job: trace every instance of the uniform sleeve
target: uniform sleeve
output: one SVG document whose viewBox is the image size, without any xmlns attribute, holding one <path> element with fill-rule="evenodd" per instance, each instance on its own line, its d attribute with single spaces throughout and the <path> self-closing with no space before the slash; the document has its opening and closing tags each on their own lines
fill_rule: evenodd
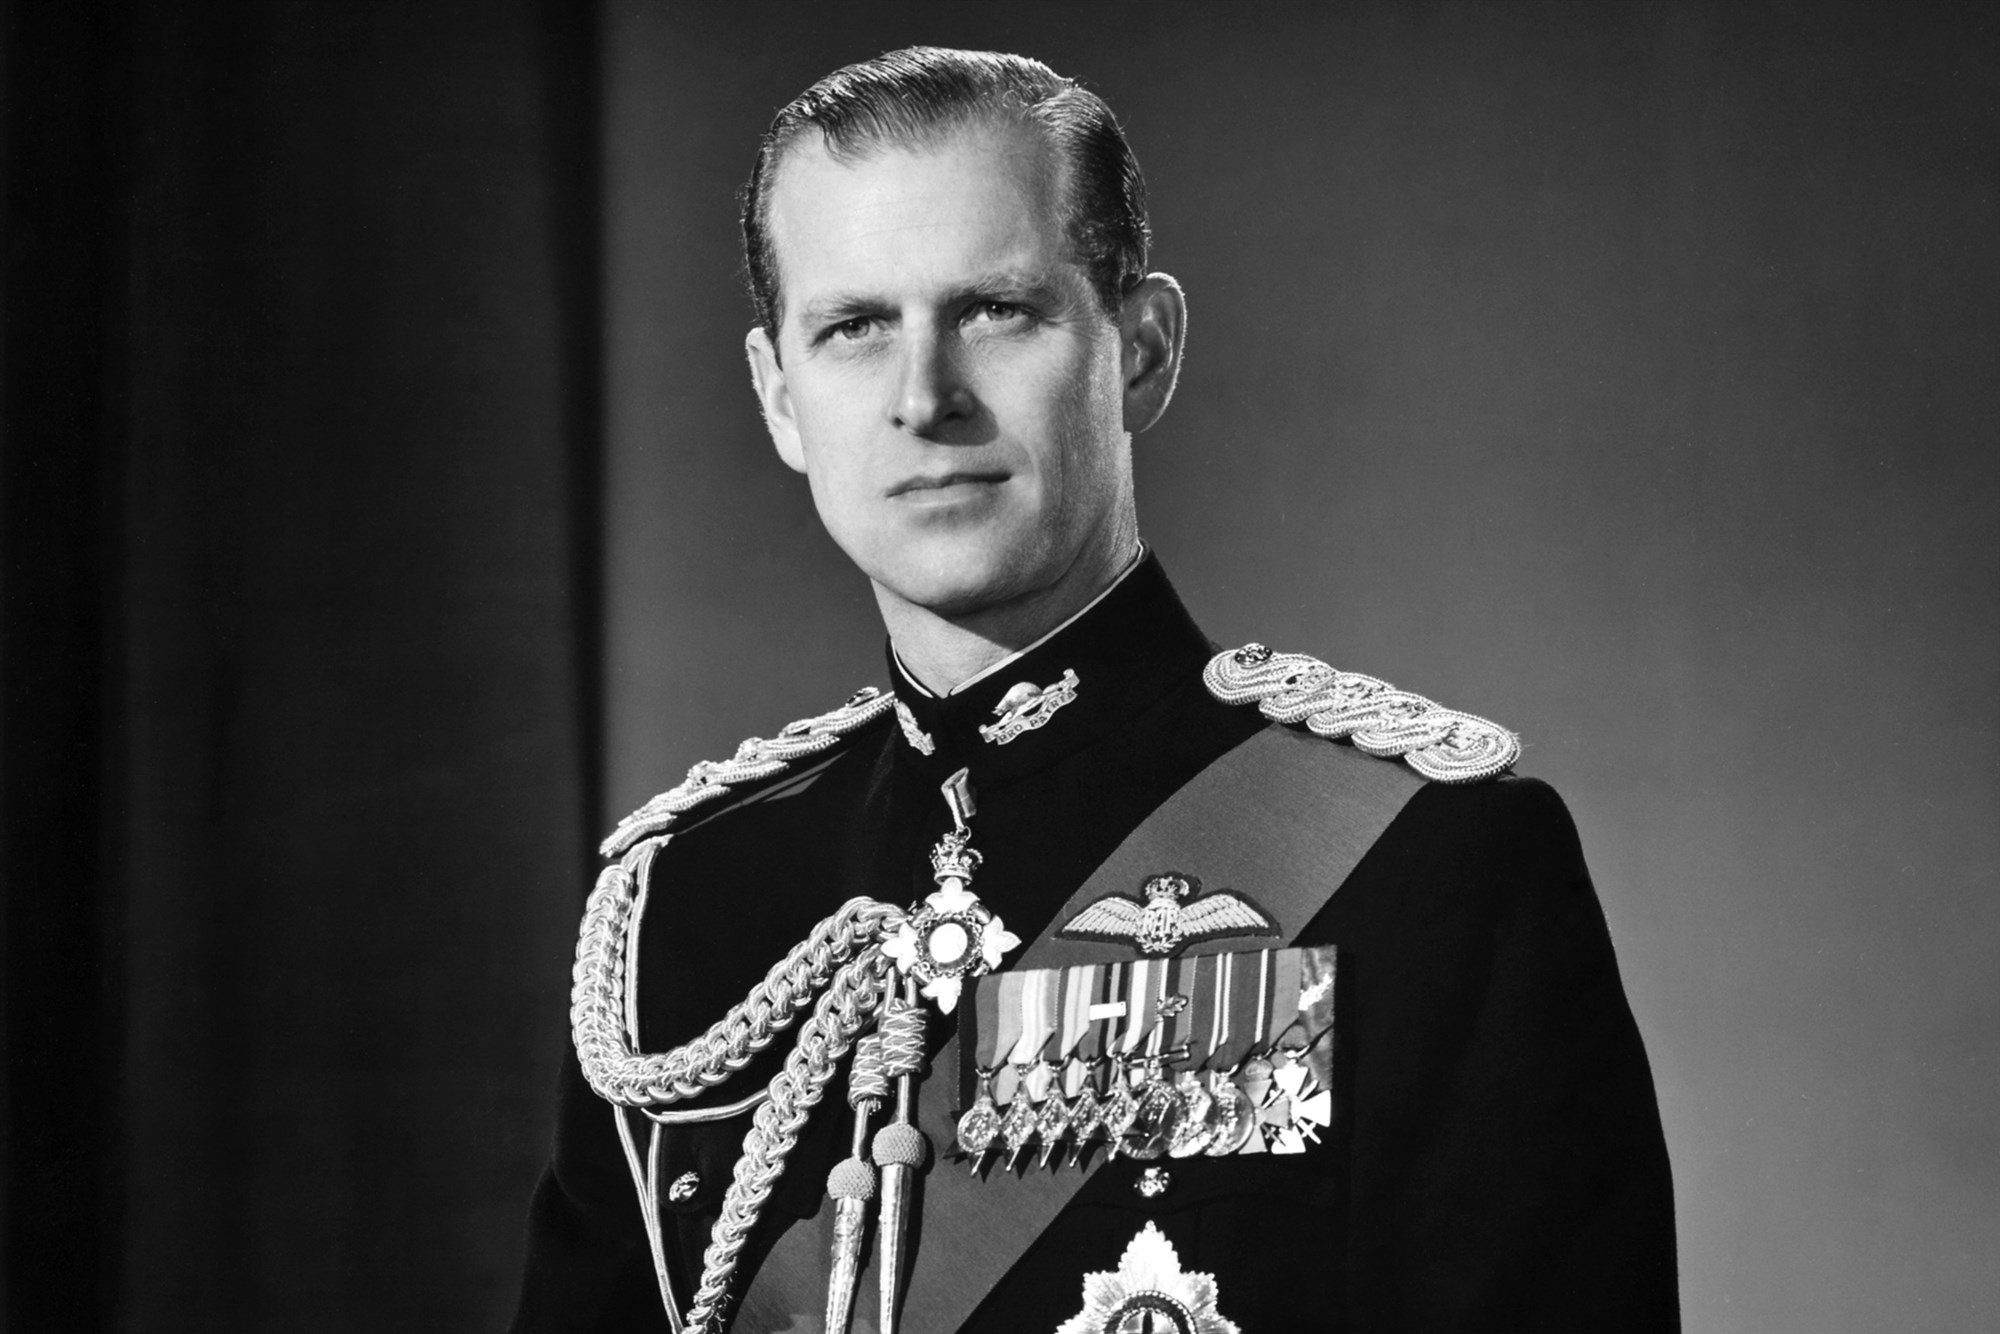
<svg viewBox="0 0 2000 1334">
<path fill-rule="evenodd" d="M 615 1127 L 613 1109 L 590 1091 L 572 1050 L 565 1060 L 554 1152 L 531 1202 L 523 1285 L 512 1334 L 604 1334 L 665 1327 L 660 1295 L 635 1191 Z"/>
<path fill-rule="evenodd" d="M 1353 943 L 1356 974 L 1346 1296 L 1351 1328 L 1366 1331 L 1452 1330 L 1649 1331 L 1679 1328 L 1670 1173 L 1649 1066 L 1621 986 L 1608 932 L 1569 813 L 1551 788 L 1531 780 L 1511 779 L 1464 789 L 1428 788 L 1414 799 L 1336 898 L 1342 920 L 1326 923 L 1330 938 Z"/>
</svg>

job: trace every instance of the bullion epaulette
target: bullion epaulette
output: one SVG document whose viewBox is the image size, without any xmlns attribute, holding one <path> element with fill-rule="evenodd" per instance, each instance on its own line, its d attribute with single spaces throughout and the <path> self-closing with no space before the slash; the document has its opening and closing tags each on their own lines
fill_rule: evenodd
<svg viewBox="0 0 2000 1334">
<path fill-rule="evenodd" d="M 1446 708 L 1370 676 L 1338 670 L 1308 655 L 1277 653 L 1261 644 L 1254 643 L 1216 655 L 1204 670 L 1204 683 L 1215 698 L 1227 703 L 1256 703 L 1265 717 L 1282 724 L 1301 725 L 1322 737 L 1347 740 L 1366 754 L 1401 759 L 1424 778 L 1446 783 L 1467 783 L 1491 777 L 1509 768 L 1521 755 L 1519 736 L 1489 720 Z"/>
<path fill-rule="evenodd" d="M 890 709 L 895 701 L 892 693 L 865 686 L 834 711 L 789 723 L 772 738 L 751 737 L 743 741 L 731 759 L 695 763 L 681 784 L 657 795 L 622 820 L 599 847 L 605 857 L 619 857 L 644 838 L 665 832 L 678 816 L 702 804 L 719 799 L 733 788 L 782 774 L 796 760 L 828 750 Z"/>
</svg>

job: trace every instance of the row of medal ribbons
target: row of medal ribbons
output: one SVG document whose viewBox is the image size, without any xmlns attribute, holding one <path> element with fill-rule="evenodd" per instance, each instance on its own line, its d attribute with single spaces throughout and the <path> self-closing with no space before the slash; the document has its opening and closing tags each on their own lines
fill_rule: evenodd
<svg viewBox="0 0 2000 1334">
<path fill-rule="evenodd" d="M 1143 1159 L 1266 1152 L 1302 1153 L 1331 1120 L 1335 953 L 1331 946 L 1224 953 L 991 974 L 981 979 L 961 1019 L 960 1048 L 972 1054 L 978 1093 L 957 1121 L 956 1146 L 978 1172 L 996 1153 L 1006 1166 L 1072 1167 L 1094 1151 Z"/>
</svg>

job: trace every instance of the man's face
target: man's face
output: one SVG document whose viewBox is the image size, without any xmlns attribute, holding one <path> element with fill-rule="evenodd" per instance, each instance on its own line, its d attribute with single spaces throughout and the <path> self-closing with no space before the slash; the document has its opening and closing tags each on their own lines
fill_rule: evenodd
<svg viewBox="0 0 2000 1334">
<path fill-rule="evenodd" d="M 1069 580 L 1100 580 L 1127 557 L 1134 534 L 1129 438 L 1125 432 L 1119 332 L 1073 261 L 1058 220 L 1059 184 L 1049 153 L 1031 134 L 1012 127 L 974 127 L 926 148 L 881 147 L 854 161 L 835 161 L 814 141 L 795 147 L 781 162 L 769 205 L 784 307 L 776 359 L 758 331 L 750 339 L 768 424 L 784 461 L 807 475 L 819 514 L 836 541 L 885 595 L 945 616 L 964 616 L 1049 591 Z"/>
</svg>

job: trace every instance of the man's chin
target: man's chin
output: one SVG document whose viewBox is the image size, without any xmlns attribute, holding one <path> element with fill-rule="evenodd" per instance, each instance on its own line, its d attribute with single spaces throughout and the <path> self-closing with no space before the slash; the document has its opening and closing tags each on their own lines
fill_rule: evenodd
<svg viewBox="0 0 2000 1334">
<path fill-rule="evenodd" d="M 889 590 L 900 601 L 946 620 L 960 621 L 1007 606 L 1020 598 L 1020 590 L 1005 581 L 972 581 L 955 580 L 922 583 Z"/>
<path fill-rule="evenodd" d="M 1014 604 L 1030 589 L 1021 569 L 1001 560 L 961 560 L 912 569 L 894 570 L 874 580 L 878 588 L 897 601 L 947 620 L 959 621 Z"/>
<path fill-rule="evenodd" d="M 953 620 L 1015 598 L 1032 570 L 1037 544 L 1031 531 L 1022 533 L 1017 523 L 884 524 L 864 547 L 848 546 L 848 553 L 880 590 L 901 603 Z"/>
</svg>

